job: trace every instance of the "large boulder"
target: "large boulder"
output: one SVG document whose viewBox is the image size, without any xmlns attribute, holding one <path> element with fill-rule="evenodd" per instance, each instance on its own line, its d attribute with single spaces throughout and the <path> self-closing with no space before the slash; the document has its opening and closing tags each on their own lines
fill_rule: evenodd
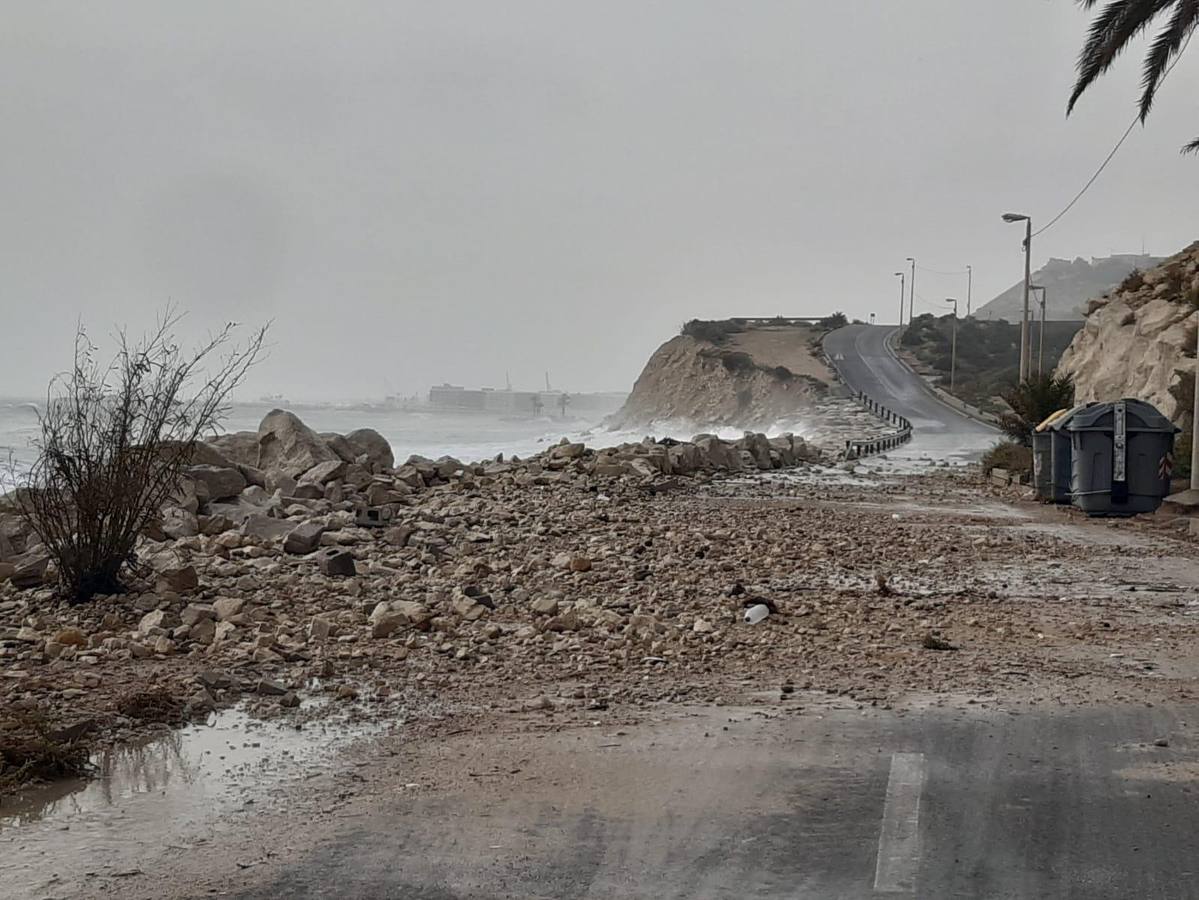
<svg viewBox="0 0 1199 900">
<path fill-rule="evenodd" d="M 260 513 L 248 516 L 242 524 L 241 531 L 243 535 L 267 542 L 282 540 L 292 531 L 296 523 L 290 520 L 277 518 Z"/>
<path fill-rule="evenodd" d="M 340 461 L 338 455 L 328 447 L 323 439 L 291 412 L 276 409 L 267 414 L 260 425 L 258 433 L 258 468 L 267 472 L 280 471 L 296 478 L 321 463 Z"/>
<path fill-rule="evenodd" d="M 208 501 L 220 501 L 238 496 L 247 486 L 246 479 L 236 467 L 220 467 L 206 464 L 190 466 L 185 470 L 185 474 L 206 488 Z"/>
<path fill-rule="evenodd" d="M 239 431 L 211 437 L 207 444 L 225 457 L 229 463 L 254 467 L 258 466 L 258 433 L 249 431 Z M 202 461 L 197 459 L 196 464 Z"/>
<path fill-rule="evenodd" d="M 357 454 L 354 447 L 340 434 L 332 432 L 322 432 L 319 435 L 325 443 L 327 447 L 335 453 L 339 459 L 345 462 L 353 462 Z"/>
<path fill-rule="evenodd" d="M 300 479 L 301 483 L 325 484 L 331 481 L 338 480 L 345 470 L 347 464 L 339 459 L 319 463 L 301 475 Z"/>
<path fill-rule="evenodd" d="M 38 547 L 8 561 L 13 568 L 8 578 L 16 588 L 30 588 L 39 586 L 48 580 L 49 554 L 42 548 Z"/>
<path fill-rule="evenodd" d="M 229 467 L 235 464 L 220 449 L 210 442 L 200 441 L 194 441 L 186 452 L 186 465 L 193 466 Z M 165 441 L 161 446 L 161 453 L 168 454 L 173 458 L 176 451 L 187 446 L 181 442 L 173 441 Z"/>
<path fill-rule="evenodd" d="M 373 429 L 367 428 L 353 430 L 345 436 L 345 440 L 356 450 L 356 458 L 365 455 L 372 466 L 381 469 L 392 469 L 394 465 L 394 455 L 389 443 L 383 436 Z"/>
</svg>

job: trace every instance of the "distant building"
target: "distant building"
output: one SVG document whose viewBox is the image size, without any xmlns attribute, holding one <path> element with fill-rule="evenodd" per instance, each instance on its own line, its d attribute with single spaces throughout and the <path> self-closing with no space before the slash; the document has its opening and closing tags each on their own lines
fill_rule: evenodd
<svg viewBox="0 0 1199 900">
<path fill-rule="evenodd" d="M 583 393 L 571 394 L 561 391 L 522 391 L 490 388 L 470 389 L 448 383 L 432 387 L 429 392 L 429 405 L 434 409 L 483 412 L 506 415 L 537 417 L 546 416 L 564 419 L 567 409 L 576 414 L 603 415 L 618 409 L 628 395 L 621 393 Z"/>
</svg>

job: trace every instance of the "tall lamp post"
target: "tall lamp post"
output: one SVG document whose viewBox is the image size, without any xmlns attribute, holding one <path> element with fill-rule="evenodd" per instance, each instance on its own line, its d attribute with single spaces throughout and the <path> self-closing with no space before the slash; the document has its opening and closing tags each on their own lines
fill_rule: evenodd
<svg viewBox="0 0 1199 900">
<path fill-rule="evenodd" d="M 972 268 L 971 264 L 966 266 L 968 277 L 967 307 L 966 316 L 968 319 L 972 313 Z"/>
<path fill-rule="evenodd" d="M 906 278 L 906 274 L 902 272 L 896 272 L 895 275 L 901 279 L 900 301 L 899 308 L 899 327 L 902 332 L 903 326 L 903 312 L 906 293 L 905 284 Z"/>
<path fill-rule="evenodd" d="M 1196 428 L 1199 423 L 1199 374 L 1196 374 L 1196 388 L 1193 392 L 1195 396 L 1194 401 L 1192 424 L 1191 457 L 1191 490 L 1199 490 L 1199 441 L 1195 437 Z M 1196 345 L 1196 373 L 1199 373 L 1199 330 L 1197 330 Z"/>
<path fill-rule="evenodd" d="M 916 259 L 909 257 L 905 259 L 911 263 L 910 297 L 909 304 L 909 313 L 908 318 L 909 326 L 914 320 L 914 293 L 915 283 Z"/>
<path fill-rule="evenodd" d="M 1046 319 L 1047 293 L 1045 286 L 1037 285 L 1031 285 L 1029 290 L 1036 291 L 1040 291 L 1040 314 L 1039 341 L 1037 375 L 1041 376 L 1043 369 L 1044 342 Z"/>
<path fill-rule="evenodd" d="M 956 325 L 958 313 L 958 300 L 954 298 L 948 298 L 944 301 L 953 305 L 953 310 L 951 348 L 951 377 L 950 392 L 952 393 L 955 387 L 956 361 Z"/>
<path fill-rule="evenodd" d="M 1030 368 L 1029 349 L 1029 327 L 1031 272 L 1031 255 L 1032 221 L 1028 215 L 1013 213 L 1005 213 L 1002 217 L 1004 222 L 1013 223 L 1022 221 L 1026 223 L 1026 236 L 1024 241 L 1025 257 L 1025 272 L 1023 298 L 1023 312 L 1021 328 L 1020 380 L 1024 380 L 1028 377 Z"/>
</svg>

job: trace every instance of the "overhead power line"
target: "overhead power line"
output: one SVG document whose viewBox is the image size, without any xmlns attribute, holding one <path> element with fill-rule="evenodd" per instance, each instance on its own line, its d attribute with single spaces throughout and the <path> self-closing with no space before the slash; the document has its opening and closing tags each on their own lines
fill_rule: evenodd
<svg viewBox="0 0 1199 900">
<path fill-rule="evenodd" d="M 1130 135 L 1135 127 L 1142 119 L 1139 111 L 1116 144 L 1095 172 L 1078 193 L 1062 210 L 1045 225 L 1032 234 L 1035 237 L 1045 232 L 1065 216 L 1077 203 L 1097 180 Z M 1182 57 L 1195 33 L 1192 32 L 1170 65 L 1163 74 L 1158 84 L 1163 84 Z"/>
</svg>

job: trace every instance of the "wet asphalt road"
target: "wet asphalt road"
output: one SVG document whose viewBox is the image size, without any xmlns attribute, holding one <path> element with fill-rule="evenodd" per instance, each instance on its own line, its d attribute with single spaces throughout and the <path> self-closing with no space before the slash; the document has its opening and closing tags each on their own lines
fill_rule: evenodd
<svg viewBox="0 0 1199 900">
<path fill-rule="evenodd" d="M 726 730 L 704 719 L 667 732 L 649 727 L 623 738 L 542 738 L 549 744 L 540 769 L 535 758 L 493 790 L 391 799 L 365 821 L 344 827 L 281 877 L 234 896 L 253 898 L 355 897 L 454 900 L 461 898 L 878 898 L 1079 898 L 1199 898 L 1199 811 L 1195 791 L 1199 784 L 1199 710 L 1125 707 L 1100 711 L 1039 713 L 994 710 L 894 712 L 840 710 L 764 719 L 731 716 Z M 486 744 L 479 745 L 471 765 L 488 765 Z"/>
<path fill-rule="evenodd" d="M 963 415 L 940 401 L 921 383 L 921 379 L 900 363 L 886 345 L 887 338 L 897 330 L 894 326 L 850 325 L 829 334 L 824 341 L 825 350 L 846 383 L 853 390 L 861 391 L 894 411 L 907 417 L 913 424 L 913 441 L 890 454 L 894 458 L 929 458 L 955 460 L 974 460 L 997 441 L 1001 435 L 996 429 Z"/>
<path fill-rule="evenodd" d="M 330 832 L 281 874 L 230 895 L 244 899 L 341 897 L 446 900 L 517 898 L 800 898 L 850 900 L 879 897 L 1110 900 L 1199 897 L 1199 709 L 1194 708 L 1122 705 L 1096 709 L 933 708 L 906 712 L 809 708 L 769 719 L 743 711 L 709 709 L 677 722 L 641 726 L 627 733 L 542 735 L 535 750 L 525 746 L 515 764 L 503 754 L 503 736 L 485 736 L 445 757 L 501 779 L 425 793 L 393 792 L 366 816 Z M 995 441 L 997 433 L 938 402 L 884 347 L 888 327 L 850 326 L 825 340 L 847 383 L 912 419 L 917 438 L 902 451 L 912 458 L 972 458 Z"/>
</svg>

